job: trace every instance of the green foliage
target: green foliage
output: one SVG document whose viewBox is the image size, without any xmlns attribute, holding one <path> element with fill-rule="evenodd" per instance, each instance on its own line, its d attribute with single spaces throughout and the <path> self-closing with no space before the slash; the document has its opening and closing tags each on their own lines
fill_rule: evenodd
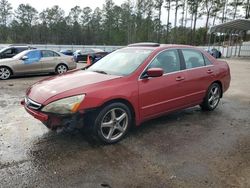
<svg viewBox="0 0 250 188">
<path fill-rule="evenodd" d="M 73 23 L 78 23 L 80 22 L 80 18 L 82 11 L 80 6 L 76 6 L 70 9 L 72 10 L 69 12 L 69 16 L 66 18 L 70 19 L 68 20 L 71 25 L 75 24 Z"/>
<path fill-rule="evenodd" d="M 11 10 L 12 12 L 12 8 L 10 2 L 9 4 L 7 0 L 0 0 L 0 26 L 7 26 L 7 22 L 10 17 L 12 13 Z"/>
<path fill-rule="evenodd" d="M 206 43 L 207 39 L 206 34 L 212 20 L 213 24 L 220 20 L 224 21 L 239 16 L 238 10 L 244 9 L 245 17 L 249 19 L 249 0 L 155 0 L 124 0 L 124 3 L 119 6 L 116 5 L 114 0 L 106 0 L 102 8 L 97 7 L 94 11 L 89 7 L 82 8 L 79 6 L 72 7 L 67 15 L 60 7 L 56 5 L 46 9 L 39 13 L 36 9 L 28 4 L 20 4 L 13 14 L 11 4 L 6 0 L 0 0 L 0 43 L 29 43 L 52 44 L 76 44 L 125 45 L 130 43 L 146 41 L 166 43 L 189 44 L 201 45 Z M 201 17 L 205 17 L 204 28 L 196 28 L 196 22 Z M 164 11 L 167 13 L 167 19 L 162 21 L 162 15 Z M 169 19 L 174 16 L 174 20 Z"/>
<path fill-rule="evenodd" d="M 249 19 L 250 17 L 250 1 L 248 0 L 244 0 L 243 3 L 243 8 L 245 12 L 245 19 Z"/>
<path fill-rule="evenodd" d="M 38 13 L 36 9 L 32 7 L 28 4 L 24 5 L 26 4 L 20 4 L 15 12 L 15 15 L 16 19 L 20 24 L 24 26 L 28 26 L 30 27 L 35 24 L 35 23 L 37 20 L 38 19 L 37 14 Z"/>
</svg>

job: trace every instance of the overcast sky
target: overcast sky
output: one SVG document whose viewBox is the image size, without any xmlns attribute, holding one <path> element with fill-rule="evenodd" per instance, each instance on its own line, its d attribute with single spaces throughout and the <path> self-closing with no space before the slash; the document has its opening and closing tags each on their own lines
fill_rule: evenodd
<svg viewBox="0 0 250 188">
<path fill-rule="evenodd" d="M 73 7 L 77 5 L 81 7 L 82 8 L 89 6 L 90 7 L 94 10 L 97 6 L 98 7 L 102 9 L 105 2 L 105 0 L 8 0 L 9 4 L 10 2 L 14 10 L 17 8 L 19 4 L 29 4 L 38 10 L 38 12 L 40 12 L 49 7 L 50 8 L 55 5 L 57 5 L 62 8 L 65 12 L 67 15 L 70 10 Z M 166 11 L 163 7 L 162 14 L 162 23 L 165 24 L 166 24 L 167 17 L 166 15 Z M 117 5 L 121 5 L 126 0 L 114 0 L 115 4 Z M 174 17 L 174 10 L 170 10 L 172 11 L 170 18 L 170 21 L 173 25 Z M 198 27 L 204 25 L 203 20 L 199 20 L 197 24 Z"/>
<path fill-rule="evenodd" d="M 71 8 L 77 5 L 81 7 L 81 8 L 89 6 L 90 7 L 94 10 L 97 6 L 98 7 L 102 8 L 105 1 L 106 0 L 8 0 L 9 3 L 11 3 L 13 8 L 15 9 L 17 8 L 19 4 L 27 4 L 27 3 L 34 7 L 40 12 L 44 9 L 57 5 L 63 9 L 67 14 Z M 116 0 L 114 1 L 116 5 L 120 5 L 125 1 L 123 0 Z"/>
</svg>

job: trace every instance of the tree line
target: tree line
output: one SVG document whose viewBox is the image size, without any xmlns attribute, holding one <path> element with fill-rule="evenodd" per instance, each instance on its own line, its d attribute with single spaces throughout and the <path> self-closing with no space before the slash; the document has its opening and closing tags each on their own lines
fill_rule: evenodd
<svg viewBox="0 0 250 188">
<path fill-rule="evenodd" d="M 113 0 L 106 0 L 101 9 L 98 7 L 93 10 L 89 7 L 74 6 L 67 15 L 62 8 L 57 5 L 46 9 L 39 13 L 35 8 L 28 4 L 21 4 L 14 10 L 8 0 L 0 0 L 0 43 L 18 43 L 41 44 L 73 44 L 90 45 L 94 44 L 103 45 L 125 45 L 131 43 L 145 41 L 168 43 L 202 45 L 207 43 L 207 32 L 210 27 L 216 24 L 225 22 L 239 18 L 250 18 L 250 9 L 249 0 L 133 0 L 124 0 L 124 3 L 119 6 L 115 4 Z M 166 18 L 162 18 L 163 10 L 167 14 Z M 202 19 L 201 26 L 197 27 L 197 22 Z"/>
</svg>

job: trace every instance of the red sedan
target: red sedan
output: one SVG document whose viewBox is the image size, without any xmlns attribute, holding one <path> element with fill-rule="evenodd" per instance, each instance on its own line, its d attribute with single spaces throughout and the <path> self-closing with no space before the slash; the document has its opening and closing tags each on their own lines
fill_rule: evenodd
<svg viewBox="0 0 250 188">
<path fill-rule="evenodd" d="M 25 98 L 22 102 L 27 112 L 42 122 L 49 128 L 54 130 L 58 128 L 74 128 L 77 126 L 86 126 L 90 127 L 96 137 L 105 143 L 114 143 L 121 140 L 125 136 L 132 125 L 138 125 L 147 120 L 161 116 L 170 112 L 198 105 L 204 110 L 214 110 L 217 106 L 224 92 L 229 88 L 230 80 L 230 69 L 226 62 L 217 60 L 204 51 L 191 46 L 175 45 L 162 45 L 155 43 L 137 43 L 116 51 L 106 56 L 95 64 L 89 67 L 69 72 L 65 74 L 49 78 L 38 82 L 28 89 Z"/>
</svg>

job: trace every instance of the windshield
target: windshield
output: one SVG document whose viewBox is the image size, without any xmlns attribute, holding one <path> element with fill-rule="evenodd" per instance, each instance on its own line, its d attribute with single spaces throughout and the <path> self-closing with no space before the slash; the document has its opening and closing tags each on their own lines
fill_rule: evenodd
<svg viewBox="0 0 250 188">
<path fill-rule="evenodd" d="M 87 69 L 90 71 L 115 75 L 124 76 L 128 75 L 135 71 L 144 61 L 149 55 L 153 50 L 149 49 L 140 49 L 129 48 L 125 49 L 118 50 L 106 56 L 97 62 L 89 68 Z"/>
<path fill-rule="evenodd" d="M 9 47 L 5 47 L 1 49 L 0 48 L 0 53 L 1 53 L 7 49 L 9 49 Z"/>
<path fill-rule="evenodd" d="M 77 55 L 82 53 L 81 50 L 77 50 L 72 54 Z"/>
</svg>

